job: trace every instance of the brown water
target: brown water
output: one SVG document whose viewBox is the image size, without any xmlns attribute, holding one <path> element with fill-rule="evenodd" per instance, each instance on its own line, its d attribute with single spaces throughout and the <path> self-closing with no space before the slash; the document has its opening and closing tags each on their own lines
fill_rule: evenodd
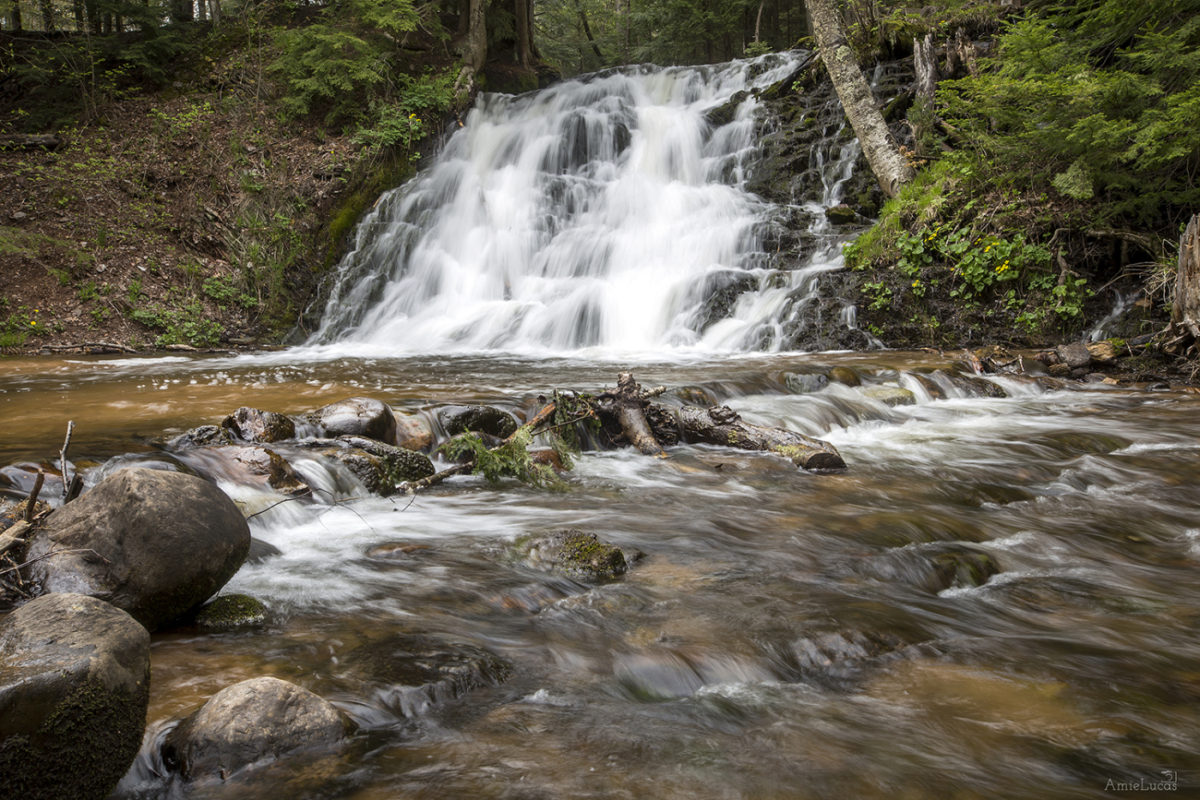
<svg viewBox="0 0 1200 800">
<path fill-rule="evenodd" d="M 618 451 L 584 455 L 560 494 L 464 477 L 412 500 L 373 498 L 297 459 L 307 478 L 338 493 L 338 503 L 288 503 L 252 520 L 252 531 L 284 554 L 243 569 L 227 588 L 264 599 L 275 616 L 262 631 L 204 637 L 185 631 L 155 635 L 148 739 L 118 798 L 870 798 L 1113 797 L 1115 784 L 1161 781 L 1164 770 L 1178 773 L 1180 796 L 1196 791 L 1200 721 L 1200 521 L 1200 398 L 1185 392 L 1087 386 L 1056 388 L 1024 379 L 995 379 L 1008 396 L 990 399 L 939 378 L 948 396 L 933 400 L 910 375 L 957 367 L 928 354 L 874 353 L 759 356 L 633 366 L 642 383 L 702 387 L 755 422 L 784 425 L 834 441 L 850 466 L 842 475 L 810 475 L 774 458 L 704 447 L 676 447 L 667 462 Z M 70 456 L 85 465 L 127 453 L 152 452 L 154 438 L 218 419 L 241 404 L 296 413 L 348 395 L 371 395 L 409 412 L 462 400 L 497 403 L 518 412 L 554 388 L 594 389 L 610 383 L 622 365 L 565 359 L 443 358 L 302 360 L 296 352 L 238 358 L 33 360 L 0 361 L 1 464 L 54 458 L 69 417 L 77 423 Z M 215 787 L 187 791 L 164 774 L 154 746 L 172 723 L 225 685 L 264 673 L 286 678 L 333 700 L 361 727 L 345 748 L 322 758 L 286 760 Z M 620 581 L 592 588 L 531 569 L 509 553 L 516 535 L 580 526 L 643 556 Z M 856 368 L 866 384 L 897 383 L 918 391 L 917 405 L 890 409 L 841 384 L 805 396 L 786 392 L 783 373 L 822 371 L 836 364 Z M 417 647 L 459 657 L 459 680 L 420 690 L 402 656 Z M 1001 570 L 981 584 L 937 578 L 937 560 L 986 556 Z M 268 504 L 258 490 L 222 484 L 249 508 Z M 372 556 L 367 551 L 388 543 L 426 545 Z M 9 468 L 0 483 L 20 484 L 20 472 Z M 511 665 L 498 669 L 483 650 Z"/>
</svg>

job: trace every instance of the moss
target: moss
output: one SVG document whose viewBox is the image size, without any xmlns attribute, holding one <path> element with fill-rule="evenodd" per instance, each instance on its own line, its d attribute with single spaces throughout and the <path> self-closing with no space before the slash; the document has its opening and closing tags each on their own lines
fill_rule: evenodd
<svg viewBox="0 0 1200 800">
<path fill-rule="evenodd" d="M 623 553 L 618 547 L 599 540 L 595 534 L 575 529 L 568 529 L 545 536 L 528 536 L 518 540 L 517 546 L 524 554 L 528 562 L 537 567 L 547 567 L 573 578 L 589 582 L 601 582 L 615 579 L 627 571 L 627 564 Z"/>
<path fill-rule="evenodd" d="M 140 746 L 148 701 L 149 675 L 136 696 L 113 694 L 95 677 L 83 683 L 59 702 L 34 734 L 9 736 L 0 741 L 0 769 L 7 796 L 29 800 L 59 800 L 63 798 L 103 800 L 112 790 L 131 764 Z"/>
<path fill-rule="evenodd" d="M 242 594 L 220 595 L 200 610 L 195 617 L 195 624 L 206 631 L 222 632 L 261 626 L 265 623 L 268 611 L 265 605 L 255 598 Z"/>
</svg>

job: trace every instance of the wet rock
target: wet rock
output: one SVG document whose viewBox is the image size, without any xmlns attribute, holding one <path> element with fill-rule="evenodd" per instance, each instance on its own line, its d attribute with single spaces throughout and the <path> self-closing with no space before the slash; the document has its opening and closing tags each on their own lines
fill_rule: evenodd
<svg viewBox="0 0 1200 800">
<path fill-rule="evenodd" d="M 1059 346 L 1054 350 L 1060 362 L 1067 365 L 1072 370 L 1083 368 L 1091 364 L 1092 357 L 1085 343 L 1081 342 L 1076 342 Z"/>
<path fill-rule="evenodd" d="M 723 270 L 706 275 L 700 292 L 703 302 L 694 314 L 691 324 L 695 330 L 703 330 L 715 323 L 730 316 L 733 307 L 740 295 L 758 288 L 760 278 L 743 270 Z"/>
<path fill-rule="evenodd" d="M 195 471 L 185 463 L 169 453 L 163 452 L 128 454 L 116 456 L 103 463 L 101 467 L 88 476 L 88 483 L 94 484 L 122 470 L 133 468 L 156 470 L 196 475 Z"/>
<path fill-rule="evenodd" d="M 907 389 L 897 386 L 878 385 L 864 388 L 862 392 L 864 396 L 882 403 L 890 407 L 895 407 L 905 405 L 914 405 L 916 401 L 914 393 Z"/>
<path fill-rule="evenodd" d="M 235 443 L 234 437 L 230 430 L 224 427 L 212 425 L 205 425 L 190 430 L 166 442 L 166 447 L 171 450 L 180 450 L 199 447 L 231 445 Z"/>
<path fill-rule="evenodd" d="M 664 650 L 657 652 L 641 653 L 619 656 L 614 661 L 613 671 L 618 682 L 634 699 L 644 702 L 659 702 L 693 695 L 704 686 L 733 683 L 758 683 L 778 678 L 764 666 L 735 656 L 707 653 L 691 653 L 680 650 Z"/>
<path fill-rule="evenodd" d="M 616 546 L 602 542 L 594 534 L 575 529 L 568 529 L 547 535 L 527 537 L 518 540 L 516 544 L 525 561 L 534 568 L 551 570 L 577 580 L 594 583 L 613 580 L 626 573 L 627 565 L 623 552 Z"/>
<path fill-rule="evenodd" d="M 111 476 L 76 500 L 50 514 L 29 545 L 28 559 L 41 559 L 30 567 L 31 578 L 46 592 L 75 592 L 101 598 L 124 610 L 152 631 L 195 607 L 216 593 L 241 566 L 250 546 L 249 528 L 236 506 L 217 486 L 189 475 L 131 468 Z"/>
<path fill-rule="evenodd" d="M 1110 364 L 1118 358 L 1121 353 L 1117 346 L 1118 342 L 1110 339 L 1098 342 L 1090 343 L 1086 345 L 1089 354 L 1093 362 L 1101 364 Z"/>
<path fill-rule="evenodd" d="M 825 215 L 832 225 L 842 225 L 851 224 L 857 221 L 858 216 L 854 209 L 844 203 L 825 209 Z"/>
<path fill-rule="evenodd" d="M 933 400 L 944 399 L 945 394 L 942 388 L 933 379 L 926 375 L 918 373 L 912 373 L 911 376 L 929 395 Z"/>
<path fill-rule="evenodd" d="M 407 481 L 415 481 L 433 474 L 436 470 L 428 457 L 421 453 L 385 444 L 362 437 L 346 436 L 336 440 L 323 440 L 314 444 L 324 445 L 318 452 L 341 463 L 357 477 L 369 491 L 386 496 L 393 494 L 398 484 Z"/>
<path fill-rule="evenodd" d="M 717 404 L 717 398 L 712 392 L 702 387 L 696 386 L 689 386 L 673 389 L 670 393 L 686 403 L 703 407 L 709 407 Z"/>
<path fill-rule="evenodd" d="M 396 445 L 407 450 L 418 451 L 424 451 L 430 448 L 434 440 L 434 436 L 431 424 L 423 415 L 413 415 L 396 413 L 395 416 L 397 429 L 396 434 Z"/>
<path fill-rule="evenodd" d="M 251 536 L 249 549 L 245 561 L 248 564 L 255 564 L 260 563 L 272 557 L 283 554 L 281 550 L 273 545 L 263 540 Z"/>
<path fill-rule="evenodd" d="M 513 673 L 511 664 L 487 650 L 468 644 L 449 642 L 421 634 L 400 634 L 362 646 L 346 655 L 346 667 L 360 674 L 368 681 L 383 684 L 382 700 L 404 717 L 414 717 L 459 698 L 471 691 L 503 683 Z"/>
<path fill-rule="evenodd" d="M 407 560 L 418 554 L 432 552 L 433 548 L 429 545 L 425 544 L 398 542 L 390 542 L 371 547 L 366 552 L 367 557 L 378 560 L 391 561 L 400 561 Z"/>
<path fill-rule="evenodd" d="M 842 366 L 838 366 L 831 369 L 829 373 L 829 380 L 851 387 L 857 387 L 861 385 L 861 380 L 858 374 L 853 369 Z"/>
<path fill-rule="evenodd" d="M 195 626 L 207 632 L 226 632 L 260 627 L 266 623 L 268 610 L 262 602 L 246 594 L 227 594 L 218 596 L 199 610 L 193 620 Z"/>
<path fill-rule="evenodd" d="M 952 588 L 967 588 L 981 586 L 992 576 L 1001 572 L 1000 566 L 993 556 L 979 549 L 959 543 L 934 543 L 926 545 L 897 547 L 880 556 L 856 562 L 851 567 L 853 574 L 885 582 L 906 584 L 933 594 Z"/>
<path fill-rule="evenodd" d="M 222 421 L 221 426 L 233 433 L 239 439 L 250 442 L 268 443 L 295 438 L 296 430 L 294 420 L 282 414 L 246 407 L 241 407 Z"/>
<path fill-rule="evenodd" d="M 101 600 L 77 594 L 59 593 L 36 598 L 0 621 L 0 780 L 6 797 L 24 800 L 104 800 L 134 760 L 141 743 L 147 710 L 150 673 L 148 632 L 126 613 Z"/>
<path fill-rule="evenodd" d="M 327 405 L 313 412 L 310 417 L 329 436 L 336 437 L 344 435 L 360 436 L 386 443 L 393 443 L 396 438 L 396 420 L 391 408 L 386 404 L 376 399 L 363 397 L 354 397 Z"/>
<path fill-rule="evenodd" d="M 940 375 L 949 383 L 965 395 L 971 397 L 981 397 L 1002 398 L 1008 395 L 998 384 L 984 378 L 947 372 L 939 370 L 936 374 Z"/>
<path fill-rule="evenodd" d="M 829 383 L 829 379 L 826 375 L 818 373 L 789 373 L 784 373 L 784 382 L 789 391 L 796 394 L 806 394 L 819 391 L 827 387 Z"/>
<path fill-rule="evenodd" d="M 264 482 L 273 489 L 285 494 L 296 495 L 306 494 L 311 491 L 309 487 L 289 463 L 273 450 L 257 446 L 234 446 L 216 451 L 224 458 L 232 460 L 235 469 L 231 470 L 236 480 L 238 472 L 243 476 L 239 483 L 249 483 Z"/>
<path fill-rule="evenodd" d="M 837 631 L 815 632 L 792 640 L 781 655 L 786 667 L 785 671 L 791 679 L 815 683 L 833 688 L 847 688 L 861 678 L 867 670 L 883 662 L 897 657 L 906 644 L 901 638 L 887 634 L 847 629 Z"/>
<path fill-rule="evenodd" d="M 453 436 L 468 432 L 480 432 L 503 439 L 511 435 L 517 430 L 518 424 L 512 415 L 495 407 L 475 405 L 471 406 L 449 406 L 438 409 L 437 418 L 448 435 Z"/>
<path fill-rule="evenodd" d="M 298 686 L 272 677 L 260 677 L 236 684 L 220 691 L 167 735 L 163 745 L 163 760 L 186 779 L 194 781 L 223 780 L 239 770 L 269 759 L 276 759 L 297 751 L 332 747 L 345 738 L 352 728 L 352 723 L 329 702 Z"/>
</svg>

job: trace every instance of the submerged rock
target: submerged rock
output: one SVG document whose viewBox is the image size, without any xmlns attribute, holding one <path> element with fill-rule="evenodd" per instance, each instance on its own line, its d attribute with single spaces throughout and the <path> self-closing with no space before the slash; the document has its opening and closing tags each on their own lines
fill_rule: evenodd
<svg viewBox="0 0 1200 800">
<path fill-rule="evenodd" d="M 167 441 L 165 446 L 170 450 L 183 450 L 188 448 L 212 446 L 231 445 L 235 443 L 234 437 L 230 430 L 224 427 L 213 425 L 205 425 L 190 430 Z"/>
<path fill-rule="evenodd" d="M 853 387 L 861 386 L 861 379 L 856 371 L 850 368 L 843 366 L 836 366 L 830 370 L 828 377 L 830 381 Z"/>
<path fill-rule="evenodd" d="M 231 432 L 237 437 L 247 442 L 269 443 L 296 437 L 295 421 L 283 414 L 246 407 L 240 407 L 232 414 L 224 419 L 220 425 Z"/>
<path fill-rule="evenodd" d="M 260 563 L 269 558 L 282 554 L 281 550 L 268 542 L 251 536 L 249 549 L 244 563 L 253 564 Z"/>
<path fill-rule="evenodd" d="M 324 406 L 313 412 L 310 417 L 328 436 L 335 437 L 346 435 L 361 436 L 381 442 L 392 443 L 396 438 L 396 420 L 391 408 L 381 401 L 372 398 L 360 397 L 353 397 Z"/>
<path fill-rule="evenodd" d="M 616 579 L 627 572 L 627 564 L 623 552 L 616 546 L 600 541 L 594 533 L 589 533 L 576 529 L 569 529 L 546 535 L 527 537 L 518 540 L 517 546 L 526 562 L 535 568 L 551 570 L 580 581 L 597 583 Z"/>
<path fill-rule="evenodd" d="M 913 392 L 898 386 L 877 385 L 864 388 L 862 392 L 864 396 L 882 403 L 890 407 L 915 404 L 916 400 Z"/>
<path fill-rule="evenodd" d="M 30 567 L 31 578 L 46 592 L 75 592 L 105 599 L 152 630 L 196 607 L 217 592 L 242 565 L 250 545 L 249 527 L 234 503 L 214 485 L 190 475 L 131 468 L 116 473 L 79 498 L 49 515 L 30 543 L 28 559 L 40 559 Z"/>
<path fill-rule="evenodd" d="M 346 716 L 326 700 L 296 685 L 271 677 L 261 677 L 241 682 L 220 691 L 167 735 L 162 749 L 164 761 L 189 781 L 223 780 L 240 770 L 268 759 L 276 759 L 300 750 L 333 746 L 345 738 L 353 726 Z"/>
<path fill-rule="evenodd" d="M 438 409 L 437 418 L 449 436 L 453 436 L 467 432 L 480 432 L 503 439 L 511 435 L 517 430 L 518 423 L 512 415 L 496 407 L 475 405 L 463 406 L 454 405 Z"/>
<path fill-rule="evenodd" d="M 359 647 L 346 656 L 344 664 L 370 682 L 383 684 L 382 699 L 398 713 L 407 717 L 414 717 L 459 698 L 471 691 L 503 683 L 512 673 L 512 664 L 487 650 L 468 644 L 445 641 L 423 634 L 399 634 Z"/>
<path fill-rule="evenodd" d="M 394 493 L 398 484 L 408 481 L 414 481 L 432 475 L 436 470 L 429 458 L 421 453 L 356 436 L 344 436 L 336 440 L 319 440 L 310 444 L 320 447 L 317 451 L 320 455 L 333 459 L 344 465 L 371 492 L 386 496 Z"/>
<path fill-rule="evenodd" d="M 788 372 L 783 375 L 785 385 L 790 392 L 797 394 L 806 394 L 819 391 L 829 386 L 829 379 L 826 375 L 818 373 L 794 373 Z"/>
<path fill-rule="evenodd" d="M 77 594 L 61 593 L 38 597 L 0 620 L 0 780 L 6 797 L 23 800 L 104 800 L 134 760 L 141 743 L 149 697 L 149 635 L 144 627 L 126 613 L 101 600 Z"/>
</svg>

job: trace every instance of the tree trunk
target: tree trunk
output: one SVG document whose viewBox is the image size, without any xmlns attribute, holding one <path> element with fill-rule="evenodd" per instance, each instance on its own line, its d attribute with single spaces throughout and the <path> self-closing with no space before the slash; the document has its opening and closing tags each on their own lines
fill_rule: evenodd
<svg viewBox="0 0 1200 800">
<path fill-rule="evenodd" d="M 43 26 L 43 30 L 47 32 L 53 32 L 55 28 L 54 9 L 52 0 L 39 0 L 39 5 Z"/>
<path fill-rule="evenodd" d="M 934 44 L 932 34 L 928 34 L 922 39 L 914 39 L 914 64 L 916 83 L 915 98 L 926 102 L 928 106 L 932 107 L 939 78 Z"/>
<path fill-rule="evenodd" d="M 845 462 L 833 445 L 790 430 L 753 425 L 744 422 L 737 413 L 725 406 L 706 408 L 686 405 L 674 412 L 684 441 L 694 443 L 698 442 L 753 451 L 772 452 L 790 459 L 796 466 L 808 470 L 828 470 L 845 468 Z"/>
<path fill-rule="evenodd" d="M 604 56 L 595 39 L 591 30 L 585 10 L 580 0 L 575 0 L 575 4 L 584 34 L 597 58 L 604 64 Z"/>
<path fill-rule="evenodd" d="M 1200 339 L 1200 213 L 1192 217 L 1180 240 L 1174 301 L 1172 307 L 1172 323 L 1179 333 L 1187 332 L 1196 339 Z"/>
<path fill-rule="evenodd" d="M 221 18 L 220 0 L 209 0 L 209 15 L 214 27 L 220 24 Z"/>
<path fill-rule="evenodd" d="M 894 198 L 901 186 L 912 179 L 914 171 L 900 151 L 884 120 L 869 86 L 846 39 L 841 22 L 831 0 L 805 0 L 821 54 L 848 119 L 855 132 L 873 172 L 886 196 Z"/>
<path fill-rule="evenodd" d="M 766 0 L 760 0 L 756 15 L 753 39 L 754 44 L 759 44 L 761 27 L 762 16 Z"/>
<path fill-rule="evenodd" d="M 19 0 L 10 0 L 9 9 L 9 27 L 11 31 L 18 32 L 22 31 L 22 21 L 21 17 L 20 4 Z"/>
<path fill-rule="evenodd" d="M 646 417 L 645 408 L 647 395 L 655 392 L 644 393 L 629 371 L 618 374 L 617 389 L 601 396 L 600 410 L 616 419 L 626 441 L 644 454 L 665 458 L 666 455 L 654 434 Z"/>
<path fill-rule="evenodd" d="M 517 63 L 522 67 L 529 68 L 533 66 L 534 58 L 532 39 L 532 0 L 515 0 L 516 46 Z"/>
<path fill-rule="evenodd" d="M 454 92 L 459 101 L 464 103 L 474 90 L 476 77 L 485 65 L 487 56 L 486 0 L 461 0 L 460 13 L 466 17 L 465 29 L 460 16 L 460 28 L 465 32 L 458 49 L 463 58 L 463 64 L 454 87 Z"/>
</svg>

